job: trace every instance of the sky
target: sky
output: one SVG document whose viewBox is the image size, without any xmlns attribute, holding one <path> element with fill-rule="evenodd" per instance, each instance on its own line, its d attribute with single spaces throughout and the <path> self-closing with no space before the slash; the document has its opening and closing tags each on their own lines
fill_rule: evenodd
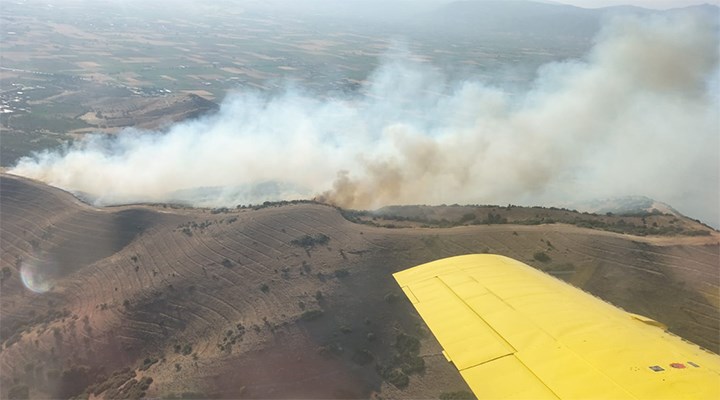
<svg viewBox="0 0 720 400">
<path fill-rule="evenodd" d="M 631 5 L 651 9 L 665 9 L 678 8 L 702 4 L 712 4 L 720 7 L 720 0 L 528 0 L 546 3 L 558 3 L 571 5 L 584 8 L 597 8 L 613 6 Z M 449 3 L 454 2 L 459 0 L 385 0 L 390 1 L 420 4 Z M 187 3 L 212 3 L 212 0 L 169 0 L 178 4 Z M 82 0 L 41 0 L 49 4 L 75 3 Z M 97 0 L 100 1 L 123 3 L 131 0 Z M 250 3 L 263 3 L 259 0 L 241 0 Z M 292 0 L 292 4 L 296 5 L 304 0 Z M 337 3 L 341 3 L 346 0 L 328 0 Z M 377 4 L 377 0 L 372 0 L 372 4 Z M 482 0 L 473 0 L 476 1 L 484 1 Z"/>
<path fill-rule="evenodd" d="M 572 5 L 585 8 L 594 8 L 624 5 L 630 5 L 653 9 L 665 9 L 685 7 L 692 5 L 703 4 L 712 4 L 720 6 L 720 0 L 628 0 L 557 0 L 554 2 Z"/>
</svg>

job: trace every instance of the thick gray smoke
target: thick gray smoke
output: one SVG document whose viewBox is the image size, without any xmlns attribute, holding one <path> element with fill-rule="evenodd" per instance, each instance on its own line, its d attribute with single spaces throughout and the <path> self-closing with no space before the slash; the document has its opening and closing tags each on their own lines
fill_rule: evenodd
<svg viewBox="0 0 720 400">
<path fill-rule="evenodd" d="M 63 151 L 45 153 L 21 160 L 12 173 L 34 178 L 68 190 L 89 194 L 99 205 L 144 201 L 187 201 L 197 205 L 214 206 L 316 196 L 345 207 L 366 208 L 405 203 L 500 203 L 565 205 L 570 201 L 631 194 L 646 195 L 670 204 L 689 215 L 719 226 L 720 162 L 718 36 L 712 25 L 698 17 L 682 16 L 673 18 L 617 19 L 602 31 L 586 60 L 547 65 L 540 70 L 531 90 L 514 98 L 486 83 L 473 81 L 451 82 L 430 66 L 404 61 L 408 57 L 391 57 L 370 77 L 365 99 L 318 99 L 294 89 L 273 97 L 259 93 L 240 93 L 228 97 L 216 116 L 175 125 L 164 132 L 127 130 L 113 137 L 91 136 Z"/>
</svg>

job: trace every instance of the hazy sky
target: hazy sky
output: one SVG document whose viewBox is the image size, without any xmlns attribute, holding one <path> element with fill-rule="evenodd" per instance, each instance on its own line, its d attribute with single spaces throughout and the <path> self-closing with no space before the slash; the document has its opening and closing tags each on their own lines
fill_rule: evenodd
<svg viewBox="0 0 720 400">
<path fill-rule="evenodd" d="M 720 6 L 720 0 L 529 0 L 547 3 L 563 3 L 585 8 L 593 8 L 624 5 L 632 5 L 652 9 L 667 9 L 707 3 Z M 422 4 L 445 3 L 450 3 L 459 0 L 394 0 L 409 3 Z M 170 0 L 170 2 L 176 2 L 177 4 L 188 3 L 214 3 L 210 0 Z M 56 4 L 69 3 L 75 3 L 83 0 L 43 0 L 43 2 Z M 130 0 L 103 0 L 105 1 L 122 3 Z M 259 0 L 246 1 L 250 4 L 255 3 L 263 3 Z M 302 0 L 291 0 L 293 4 L 302 3 Z M 341 3 L 345 0 L 328 0 L 331 2 Z M 281 3 L 289 0 L 280 0 Z M 372 1 L 373 4 L 377 4 L 377 1 Z"/>
<path fill-rule="evenodd" d="M 683 7 L 691 5 L 702 4 L 706 3 L 709 4 L 720 5 L 720 0 L 555 0 L 556 2 L 561 3 L 574 5 L 579 7 L 590 8 L 624 5 L 631 5 L 654 9 L 665 9 Z"/>
</svg>

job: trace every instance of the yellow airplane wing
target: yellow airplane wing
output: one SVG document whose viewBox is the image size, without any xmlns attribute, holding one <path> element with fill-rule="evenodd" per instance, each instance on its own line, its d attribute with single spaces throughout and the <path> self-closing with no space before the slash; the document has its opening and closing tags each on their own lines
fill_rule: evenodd
<svg viewBox="0 0 720 400">
<path fill-rule="evenodd" d="M 453 257 L 428 263 L 396 273 L 394 277 L 444 349 L 444 355 L 455 365 L 478 399 L 720 399 L 720 357 L 665 331 L 662 325 L 648 318 L 629 313 L 516 260 L 501 256 L 484 254 Z"/>
</svg>

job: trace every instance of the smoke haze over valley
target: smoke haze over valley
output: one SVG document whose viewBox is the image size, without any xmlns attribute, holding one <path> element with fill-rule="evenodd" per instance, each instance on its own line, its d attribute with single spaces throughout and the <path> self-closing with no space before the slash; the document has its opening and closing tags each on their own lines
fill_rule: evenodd
<svg viewBox="0 0 720 400">
<path fill-rule="evenodd" d="M 116 135 L 91 135 L 64 149 L 42 153 L 23 159 L 9 172 L 34 178 L 85 196 L 100 205 L 140 202 L 184 202 L 199 206 L 229 206 L 273 200 L 317 197 L 346 208 L 373 208 L 389 204 L 506 203 L 562 205 L 592 198 L 633 194 L 646 195 L 668 203 L 684 213 L 718 226 L 719 180 L 718 35 L 712 21 L 700 15 L 691 15 L 614 18 L 600 33 L 592 50 L 582 59 L 542 65 L 529 90 L 512 95 L 488 80 L 453 80 L 429 63 L 416 62 L 401 43 L 383 57 L 379 66 L 361 88 L 365 96 L 321 97 L 290 85 L 281 95 L 242 90 L 226 97 L 218 113 L 156 131 L 128 129 Z"/>
</svg>

